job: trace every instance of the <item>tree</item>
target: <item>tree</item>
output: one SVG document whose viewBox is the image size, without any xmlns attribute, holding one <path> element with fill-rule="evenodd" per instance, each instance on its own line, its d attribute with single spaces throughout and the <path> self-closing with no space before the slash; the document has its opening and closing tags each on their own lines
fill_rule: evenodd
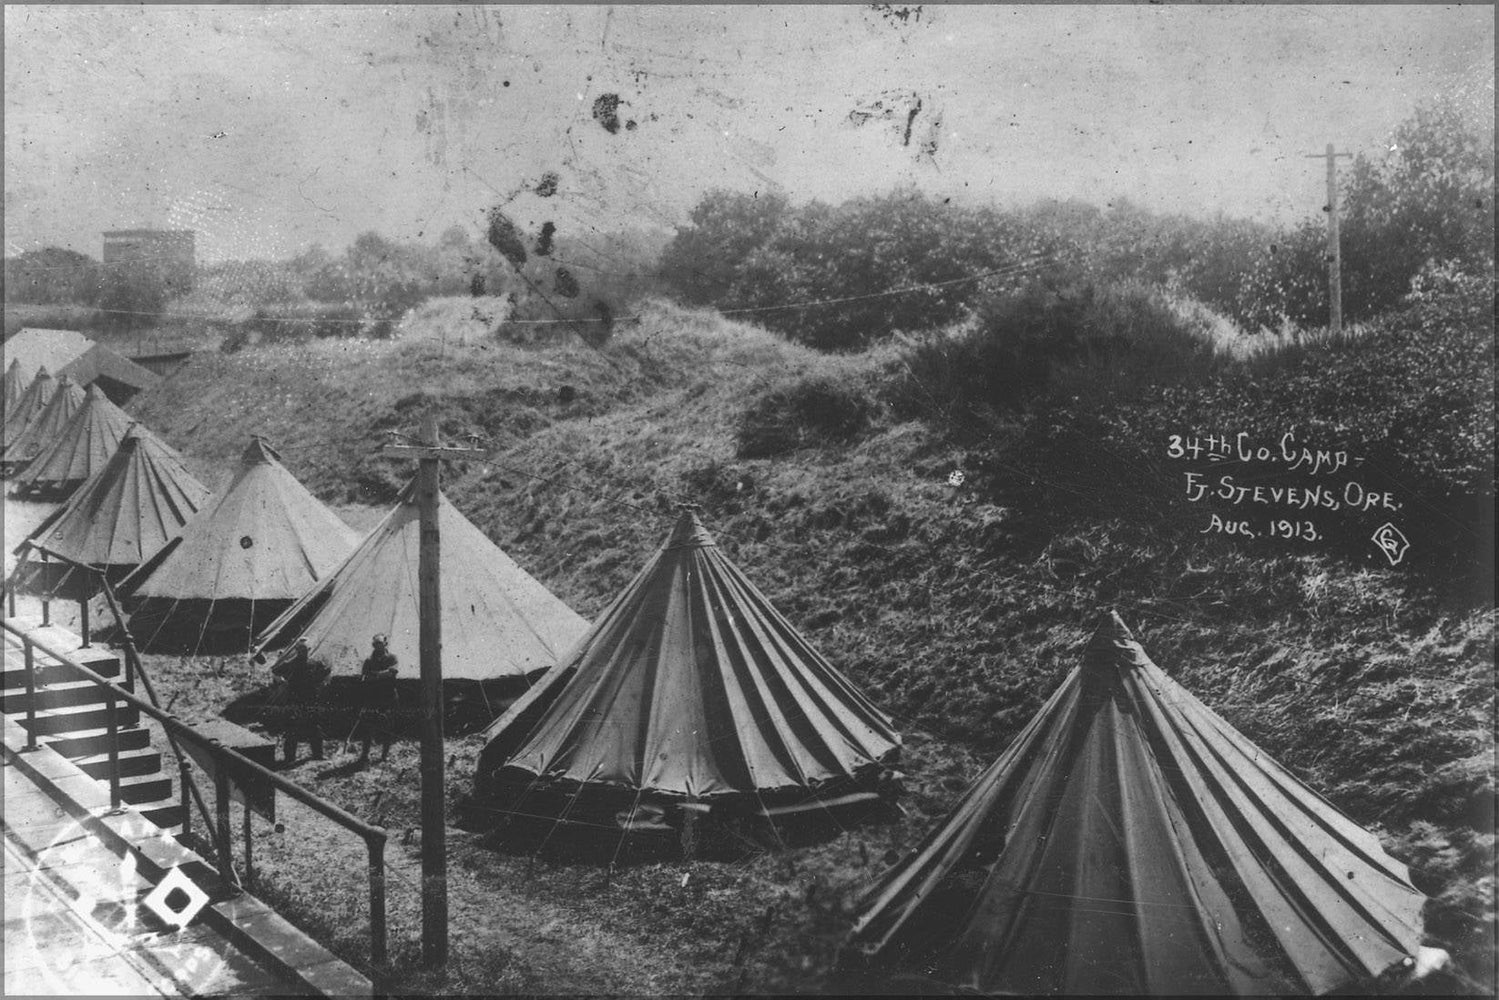
<svg viewBox="0 0 1499 1000">
<path fill-rule="evenodd" d="M 1492 107 L 1479 119 L 1453 99 L 1424 104 L 1394 131 L 1389 151 L 1377 161 L 1361 155 L 1356 159 L 1345 186 L 1343 240 L 1345 307 L 1351 317 L 1370 316 L 1394 305 L 1409 289 L 1412 278 L 1430 262 L 1450 262 L 1471 273 L 1492 273 L 1494 265 L 1494 145 Z"/>
<path fill-rule="evenodd" d="M 767 246 L 791 213 L 789 198 L 777 192 L 757 192 L 751 195 L 715 189 L 705 194 L 691 212 L 691 225 L 681 228 L 662 254 L 661 271 L 664 278 L 690 303 L 700 305 L 735 305 L 729 298 L 740 266 L 757 248 Z"/>
<path fill-rule="evenodd" d="M 5 286 L 7 299 L 11 301 L 44 304 L 96 305 L 100 292 L 99 265 L 94 259 L 84 254 L 58 247 L 45 247 L 31 251 L 27 251 L 5 261 Z"/>
<path fill-rule="evenodd" d="M 1411 289 L 1413 278 L 1437 264 L 1461 274 L 1492 278 L 1494 267 L 1494 145 L 1492 120 L 1483 111 L 1476 114 L 1452 99 L 1423 105 L 1393 132 L 1388 152 L 1375 159 L 1361 153 L 1344 176 L 1340 201 L 1343 308 L 1348 319 L 1368 319 L 1396 306 Z M 1282 232 L 1249 271 L 1240 292 L 1238 318 L 1252 326 L 1277 327 L 1282 318 L 1306 326 L 1322 325 L 1328 316 L 1325 252 L 1325 217 L 1320 215 Z"/>
</svg>

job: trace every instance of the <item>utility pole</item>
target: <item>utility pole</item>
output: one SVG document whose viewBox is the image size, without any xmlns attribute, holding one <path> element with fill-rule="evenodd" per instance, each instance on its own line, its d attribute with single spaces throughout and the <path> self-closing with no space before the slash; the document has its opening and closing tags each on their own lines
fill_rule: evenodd
<svg viewBox="0 0 1499 1000">
<path fill-rule="evenodd" d="M 419 442 L 415 445 L 388 445 L 383 453 L 419 460 L 416 497 L 419 511 L 419 651 L 422 719 L 420 749 L 422 858 L 422 962 L 427 968 L 446 965 L 448 949 L 448 919 L 445 842 L 445 756 L 441 654 L 440 541 L 438 514 L 442 460 L 483 457 L 486 453 L 471 439 L 469 448 L 445 447 L 440 442 L 435 408 L 428 408 L 421 422 Z"/>
<path fill-rule="evenodd" d="M 1336 153 L 1333 144 L 1329 143 L 1323 154 L 1306 154 L 1306 158 L 1326 159 L 1327 183 L 1327 203 L 1324 210 L 1328 213 L 1328 242 L 1327 257 L 1329 272 L 1328 278 L 1329 294 L 1329 331 L 1334 337 L 1341 333 L 1342 325 L 1341 281 L 1341 265 L 1336 158 L 1352 158 L 1351 153 Z"/>
</svg>

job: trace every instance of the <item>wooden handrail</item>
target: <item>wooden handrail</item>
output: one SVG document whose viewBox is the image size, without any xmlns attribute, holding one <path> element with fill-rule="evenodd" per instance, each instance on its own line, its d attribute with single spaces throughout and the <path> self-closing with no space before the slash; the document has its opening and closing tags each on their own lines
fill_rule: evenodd
<svg viewBox="0 0 1499 1000">
<path fill-rule="evenodd" d="M 202 735 L 174 715 L 115 685 L 113 681 L 74 661 L 69 654 L 35 636 L 11 620 L 7 619 L 2 623 L 5 629 L 98 685 L 114 688 L 117 698 L 157 720 L 165 730 L 211 753 L 225 757 L 232 766 L 267 782 L 292 798 L 367 839 L 386 839 L 385 829 L 369 824 L 234 750 Z"/>
<path fill-rule="evenodd" d="M 124 703 L 158 721 L 170 741 L 175 737 L 202 749 L 215 759 L 217 774 L 227 778 L 230 768 L 240 774 L 256 777 L 284 794 L 363 838 L 368 854 L 371 950 L 371 963 L 382 966 L 387 960 L 388 952 L 383 855 L 388 836 L 385 829 L 368 823 L 231 748 L 201 734 L 175 716 L 74 660 L 69 653 L 34 635 L 14 620 L 5 618 L 0 626 L 20 640 L 26 655 L 28 686 L 34 685 L 34 648 L 109 692 L 110 704 Z M 139 675 L 148 692 L 152 693 L 148 679 L 142 671 Z M 34 731 L 29 729 L 30 738 L 34 740 Z"/>
</svg>

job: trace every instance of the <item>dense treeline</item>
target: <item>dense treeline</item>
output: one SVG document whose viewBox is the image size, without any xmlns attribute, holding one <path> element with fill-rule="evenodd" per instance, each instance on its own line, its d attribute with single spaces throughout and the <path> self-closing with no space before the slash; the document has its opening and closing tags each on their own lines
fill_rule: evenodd
<svg viewBox="0 0 1499 1000">
<path fill-rule="evenodd" d="M 498 205 L 471 229 L 453 226 L 432 243 L 395 240 L 367 231 L 339 254 L 317 246 L 285 261 L 231 261 L 200 267 L 193 294 L 178 298 L 164 276 L 145 265 L 104 265 L 75 251 L 43 247 L 5 260 L 5 292 L 11 302 L 99 307 L 105 326 L 150 327 L 164 314 L 212 315 L 268 338 L 388 334 L 407 310 L 434 297 L 487 296 L 506 300 L 509 323 L 556 324 L 598 340 L 645 294 L 659 290 L 748 319 L 823 351 L 855 351 L 897 332 L 919 333 L 987 314 L 1038 276 L 1057 284 L 1082 278 L 1100 288 L 1131 282 L 1170 290 L 1213 309 L 1248 333 L 1319 327 L 1326 322 L 1325 217 L 1318 212 L 1293 227 L 1229 218 L 1204 219 L 1153 213 L 1121 200 L 1102 207 L 1075 201 L 1049 201 L 1015 209 L 959 203 L 908 190 L 843 202 L 794 204 L 782 193 L 713 191 L 704 196 L 668 244 L 643 231 L 580 236 L 545 223 L 531 231 L 516 225 Z M 1493 273 L 1493 124 L 1448 101 L 1424 107 L 1396 130 L 1382 156 L 1359 156 L 1345 169 L 1341 196 L 1344 314 L 1351 321 L 1369 319 L 1396 305 L 1425 267 L 1474 276 Z M 535 193 L 551 194 L 545 177 Z"/>
<path fill-rule="evenodd" d="M 394 240 L 373 232 L 362 233 L 340 254 L 317 245 L 287 260 L 233 260 L 199 266 L 192 292 L 184 294 L 146 264 L 103 264 L 88 255 L 60 248 L 45 248 L 6 258 L 5 289 L 8 302 L 99 310 L 95 314 L 70 315 L 63 326 L 92 328 L 173 327 L 185 320 L 222 329 L 235 347 L 254 337 L 270 341 L 345 336 L 388 336 L 406 312 L 430 299 L 457 296 L 504 300 L 506 321 L 519 323 L 579 320 L 584 333 L 604 325 L 599 318 L 623 314 L 641 296 L 657 289 L 651 271 L 662 240 L 637 232 L 605 232 L 584 242 L 559 233 L 548 223 L 533 233 L 501 227 L 514 244 L 478 237 L 460 225 L 448 228 L 434 243 Z"/>
<path fill-rule="evenodd" d="M 1065 271 L 1104 284 L 1133 281 L 1175 289 L 1227 316 L 1249 333 L 1324 325 L 1327 317 L 1325 218 L 1321 213 L 1291 228 L 1229 218 L 1205 219 L 1154 214 L 1122 202 L 1104 208 L 1077 202 L 1047 202 L 1020 209 L 957 205 L 909 190 L 830 206 L 817 202 L 797 206 L 780 194 L 715 191 L 703 197 L 662 257 L 661 275 L 684 301 L 752 314 L 754 320 L 820 350 L 856 350 L 892 333 L 936 329 L 982 309 L 986 299 L 1011 293 L 1032 274 Z M 1492 124 L 1485 128 L 1452 103 L 1424 107 L 1395 132 L 1388 152 L 1377 160 L 1361 154 L 1345 172 L 1341 196 L 1344 314 L 1350 321 L 1370 318 L 1397 304 L 1424 267 L 1434 263 L 1468 274 L 1492 274 L 1494 245 Z"/>
</svg>

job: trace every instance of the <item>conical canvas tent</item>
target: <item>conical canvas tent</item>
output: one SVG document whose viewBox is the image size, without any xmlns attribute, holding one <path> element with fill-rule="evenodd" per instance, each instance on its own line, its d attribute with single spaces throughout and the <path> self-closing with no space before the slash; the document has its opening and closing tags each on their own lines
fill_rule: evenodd
<svg viewBox="0 0 1499 1000">
<path fill-rule="evenodd" d="M 123 581 L 119 589 L 129 609 L 132 633 L 143 650 L 171 648 L 197 652 L 248 648 L 256 627 L 270 622 L 344 561 L 359 540 L 355 532 L 320 502 L 280 463 L 278 454 L 259 438 L 253 438 L 241 457 L 240 468 L 227 490 L 188 523 L 182 534 Z"/>
<path fill-rule="evenodd" d="M 652 824 L 680 822 L 682 807 L 775 817 L 827 811 L 835 799 L 872 801 L 901 745 L 891 720 L 824 659 L 722 552 L 694 514 L 685 510 L 667 540 L 560 666 L 488 729 L 476 776 L 476 804 L 635 828 L 643 807 Z M 550 706 L 538 707 L 537 698 L 552 698 Z"/>
<path fill-rule="evenodd" d="M 45 409 L 54 394 L 57 382 L 44 366 L 21 395 L 14 408 L 6 417 L 0 436 L 0 458 L 4 457 L 10 446 Z"/>
<path fill-rule="evenodd" d="M 47 404 L 20 434 L 10 441 L 4 455 L 4 464 L 9 472 L 24 467 L 60 438 L 64 429 L 82 407 L 85 399 L 84 391 L 66 375 L 56 380 L 55 390 Z"/>
<path fill-rule="evenodd" d="M 6 370 L 0 392 L 3 392 L 3 417 L 8 418 L 18 403 L 26 388 L 26 383 L 22 373 L 19 359 L 13 359 Z"/>
<path fill-rule="evenodd" d="M 187 471 L 176 453 L 149 432 L 137 427 L 129 432 L 110 461 L 28 537 L 18 551 L 26 550 L 18 570 L 21 589 L 73 596 L 92 592 L 93 583 L 43 558 L 44 551 L 103 569 L 112 581 L 118 581 L 180 534 L 185 523 L 206 504 L 210 492 Z"/>
<path fill-rule="evenodd" d="M 851 935 L 849 955 L 912 969 L 966 992 L 1036 994 L 1318 994 L 1362 985 L 1414 957 L 1420 944 L 1423 895 L 1410 884 L 1405 866 L 1387 856 L 1376 839 L 1276 763 L 1154 665 L 1115 614 L 1099 625 L 1082 661 L 1004 755 L 977 780 L 947 819 L 875 886 Z"/>
<path fill-rule="evenodd" d="M 438 523 L 441 541 L 442 663 L 444 680 L 469 681 L 515 680 L 553 665 L 586 629 L 588 623 L 522 569 L 443 497 L 439 495 Z M 357 675 L 375 634 L 385 634 L 404 679 L 416 679 L 419 667 L 418 612 L 419 514 L 414 480 L 404 490 L 396 506 L 334 572 L 312 588 L 256 637 L 253 654 L 262 660 L 269 651 L 290 647 L 299 638 L 307 639 L 312 657 L 328 663 L 335 675 Z"/>
<path fill-rule="evenodd" d="M 13 481 L 18 492 L 24 494 L 67 495 L 107 464 L 132 424 L 131 418 L 111 402 L 96 385 L 89 385 L 83 405 L 47 448 L 37 455 Z"/>
</svg>

